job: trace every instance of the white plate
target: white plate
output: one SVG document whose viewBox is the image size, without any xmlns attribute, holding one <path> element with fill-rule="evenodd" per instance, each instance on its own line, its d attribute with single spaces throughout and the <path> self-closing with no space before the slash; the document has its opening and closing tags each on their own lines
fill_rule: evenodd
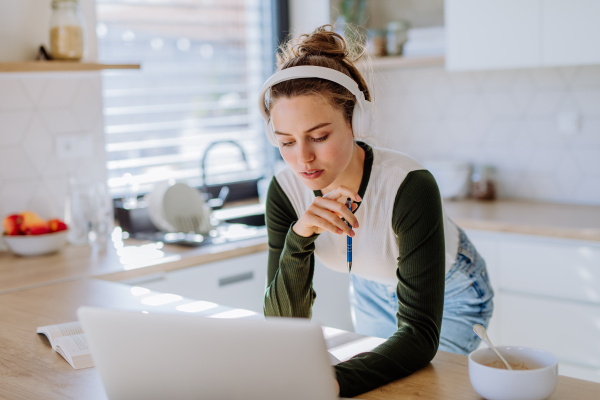
<svg viewBox="0 0 600 400">
<path fill-rule="evenodd" d="M 194 230 L 197 233 L 205 233 L 212 228 L 207 222 L 210 217 L 210 209 L 205 205 L 200 192 L 184 183 L 176 183 L 168 188 L 165 192 L 162 201 L 164 219 L 168 223 L 176 228 L 176 231 L 187 232 Z"/>
</svg>

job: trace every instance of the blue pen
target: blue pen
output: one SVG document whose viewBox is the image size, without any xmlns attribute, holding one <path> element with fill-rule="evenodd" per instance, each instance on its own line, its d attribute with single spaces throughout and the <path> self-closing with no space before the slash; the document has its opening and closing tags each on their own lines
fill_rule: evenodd
<svg viewBox="0 0 600 400">
<path fill-rule="evenodd" d="M 348 235 L 347 238 L 347 258 L 348 270 L 350 274 L 352 263 L 352 237 Z M 346 205 L 350 210 L 351 212 L 352 210 L 352 202 L 350 198 L 347 198 Z M 347 225 L 352 229 L 352 228 L 351 224 L 347 221 L 346 220 Z"/>
</svg>

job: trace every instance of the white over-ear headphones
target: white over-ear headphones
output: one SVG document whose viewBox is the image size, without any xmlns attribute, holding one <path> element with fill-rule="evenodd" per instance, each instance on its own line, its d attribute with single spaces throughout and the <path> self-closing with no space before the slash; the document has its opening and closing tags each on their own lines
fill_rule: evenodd
<svg viewBox="0 0 600 400">
<path fill-rule="evenodd" d="M 359 88 L 357 83 L 351 78 L 345 74 L 329 68 L 316 66 L 298 66 L 284 69 L 271 76 L 263 85 L 261 89 L 258 104 L 260 112 L 265 122 L 265 131 L 267 138 L 272 145 L 278 147 L 278 143 L 274 132 L 274 128 L 265 104 L 265 95 L 268 89 L 274 85 L 284 81 L 301 78 L 319 78 L 329 80 L 337 83 L 343 86 L 351 92 L 357 99 L 353 112 L 352 121 L 352 129 L 355 138 L 360 138 L 368 136 L 370 131 L 372 118 L 372 105 L 370 101 L 365 100 L 364 94 Z"/>
</svg>

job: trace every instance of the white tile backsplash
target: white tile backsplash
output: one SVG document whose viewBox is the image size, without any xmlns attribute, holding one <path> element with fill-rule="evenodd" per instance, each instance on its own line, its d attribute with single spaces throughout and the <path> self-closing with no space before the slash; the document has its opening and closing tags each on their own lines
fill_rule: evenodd
<svg viewBox="0 0 600 400">
<path fill-rule="evenodd" d="M 75 93 L 82 82 L 78 79 L 71 79 L 64 77 L 66 78 L 61 78 L 53 79 L 48 82 L 40 100 L 38 104 L 39 107 L 44 108 L 51 109 L 65 107 L 70 107 L 76 104 L 74 100 Z"/>
<path fill-rule="evenodd" d="M 374 124 L 374 130 L 387 146 L 407 153 L 421 161 L 437 158 L 492 164 L 497 167 L 498 192 L 501 197 L 600 205 L 600 66 L 593 66 L 462 72 L 447 72 L 440 67 L 387 70 L 376 75 L 375 106 L 379 113 Z M 570 135 L 559 132 L 557 119 L 560 112 L 578 112 L 580 117 L 580 131 Z"/>
<path fill-rule="evenodd" d="M 583 89 L 574 91 L 573 94 L 577 102 L 580 106 L 585 114 L 592 116 L 600 117 L 600 88 L 596 89 L 586 90 Z"/>
<path fill-rule="evenodd" d="M 4 134 L 0 134 L 0 146 L 18 144 L 22 138 L 28 126 L 31 122 L 33 116 L 33 112 L 28 110 L 22 110 L 14 111 L 10 111 L 0 112 L 0 126 Z"/>
<path fill-rule="evenodd" d="M 19 80 L 5 79 L 0 79 L 0 110 L 5 109 L 5 110 L 25 108 L 29 108 L 33 105 L 31 100 L 26 93 L 25 88 Z"/>
<path fill-rule="evenodd" d="M 28 129 L 21 142 L 21 147 L 29 157 L 29 161 L 34 165 L 39 174 L 43 174 L 49 157 L 53 150 L 53 139 L 42 122 L 39 116 L 34 116 Z"/>
<path fill-rule="evenodd" d="M 44 218 L 63 218 L 69 178 L 87 176 L 100 180 L 106 180 L 102 108 L 101 79 L 99 72 L 79 73 L 44 73 L 0 74 L 0 219 L 8 214 L 30 209 Z M 91 136 L 93 145 L 92 156 L 61 159 L 56 155 L 56 138 L 63 135 Z"/>
</svg>

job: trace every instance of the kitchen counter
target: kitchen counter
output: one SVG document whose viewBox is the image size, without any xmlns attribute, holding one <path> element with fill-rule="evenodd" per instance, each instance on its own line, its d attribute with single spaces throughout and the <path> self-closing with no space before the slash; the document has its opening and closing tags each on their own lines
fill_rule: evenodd
<svg viewBox="0 0 600 400">
<path fill-rule="evenodd" d="M 159 272 L 165 272 L 267 250 L 267 236 L 260 236 L 255 238 L 215 245 L 208 245 L 195 248 L 173 245 L 158 246 L 154 243 L 135 240 L 126 240 L 123 244 L 109 242 L 106 250 L 102 252 L 93 251 L 90 246 L 76 246 L 68 245 L 60 252 L 44 256 L 34 257 L 20 257 L 7 252 L 0 252 L 0 294 L 18 290 L 90 277 L 94 277 L 111 281 L 118 281 Z M 129 254 L 123 255 L 122 249 L 127 249 Z"/>
<path fill-rule="evenodd" d="M 176 312 L 176 307 L 192 300 L 185 299 L 158 307 L 145 306 L 141 301 L 143 297 L 126 285 L 94 279 L 80 279 L 17 291 L 0 295 L 0 320 L 2 324 L 0 330 L 0 398 L 21 399 L 43 398 L 48 399 L 107 399 L 96 368 L 75 370 L 60 356 L 52 350 L 46 338 L 35 333 L 37 327 L 76 320 L 76 309 L 83 305 L 115 308 L 142 311 Z M 413 374 L 358 397 L 367 400 L 384 400 L 396 398 L 425 400 L 431 399 L 481 400 L 470 384 L 468 372 L 468 357 L 440 351 L 430 364 Z M 600 389 L 600 384 L 559 375 L 557 390 L 550 399 L 555 400 L 576 398 L 581 400 L 596 399 Z M 332 339 L 327 341 L 328 348 L 339 345 Z M 224 306 L 210 311 L 214 313 L 225 311 Z M 359 340 L 361 335 L 348 334 Z"/>
<path fill-rule="evenodd" d="M 526 234 L 585 240 L 600 241 L 600 206 L 575 205 L 511 200 L 498 200 L 489 202 L 470 200 L 462 201 L 444 201 L 445 208 L 450 218 L 462 228 Z"/>
<path fill-rule="evenodd" d="M 165 272 L 267 250 L 267 240 L 263 229 L 255 238 L 215 245 L 193 248 L 171 245 L 158 246 L 152 243 L 133 240 L 117 243 L 110 242 L 105 252 L 95 252 L 88 246 L 67 246 L 61 252 L 46 256 L 26 258 L 13 255 L 8 252 L 0 252 L 0 294 L 22 289 L 92 277 L 112 281 L 117 281 L 160 272 Z M 445 207 L 449 216 L 460 226 L 465 228 L 558 237 L 574 239 L 600 241 L 600 206 L 586 206 L 507 200 L 484 202 L 466 201 L 445 201 Z M 129 254 L 123 255 L 122 248 L 128 249 Z"/>
</svg>

